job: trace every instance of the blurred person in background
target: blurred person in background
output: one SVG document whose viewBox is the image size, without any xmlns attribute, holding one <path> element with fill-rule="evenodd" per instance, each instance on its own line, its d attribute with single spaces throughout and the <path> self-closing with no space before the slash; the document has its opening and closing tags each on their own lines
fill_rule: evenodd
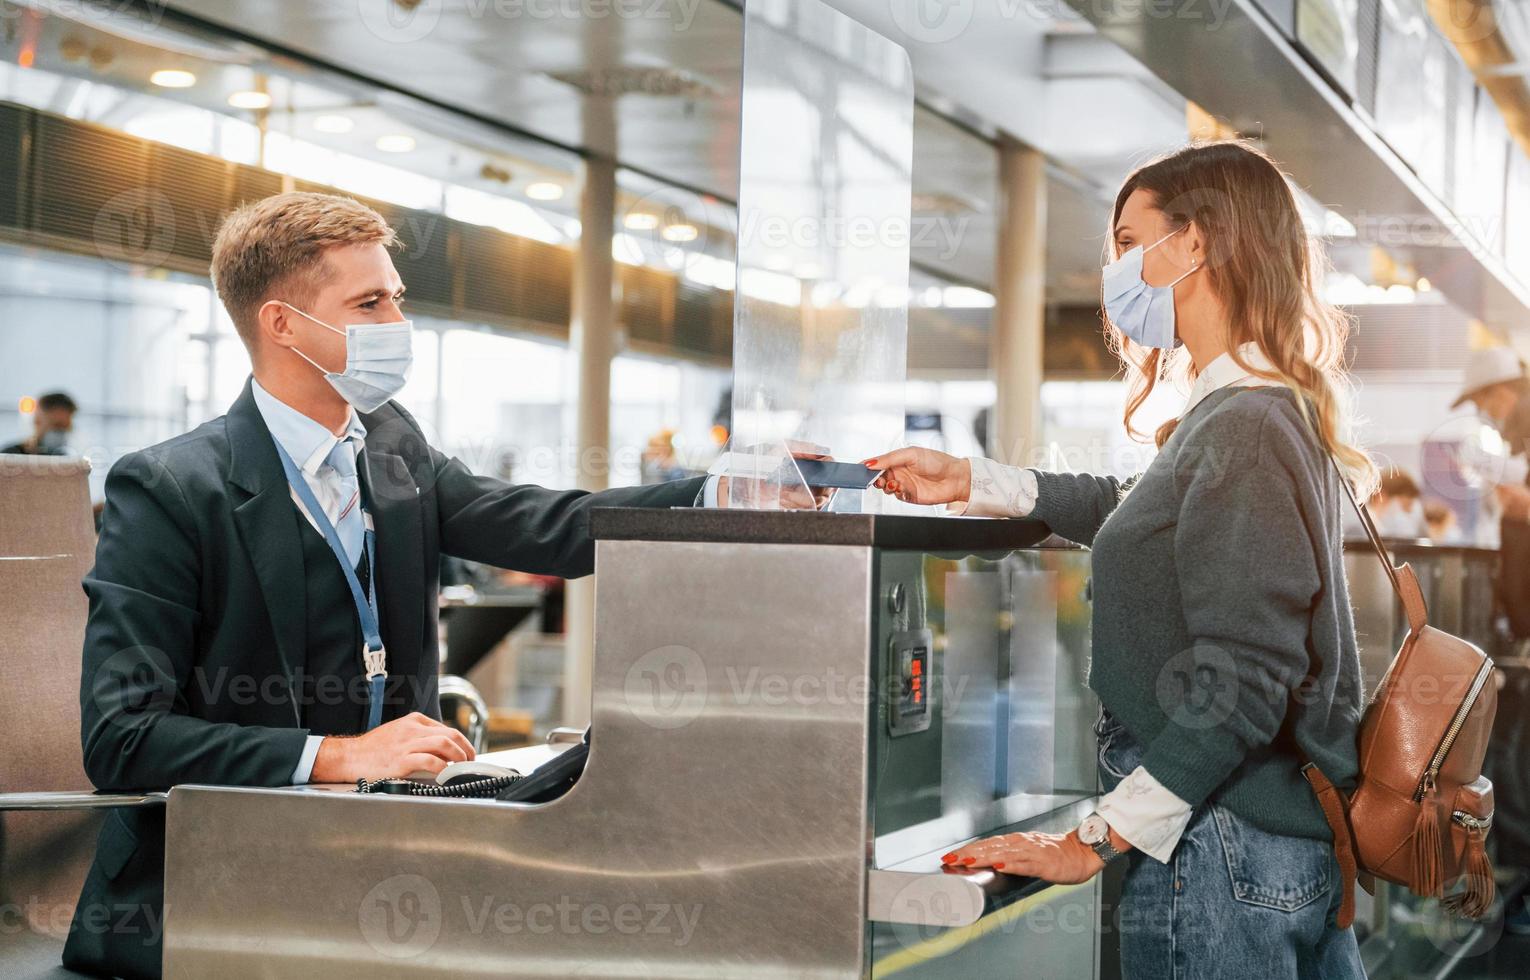
<svg viewBox="0 0 1530 980">
<path fill-rule="evenodd" d="M 2 454 L 57 455 L 67 455 L 69 438 L 78 406 L 70 396 L 62 392 L 51 392 L 38 397 L 33 415 L 33 433 L 27 438 L 0 449 Z"/>
<path fill-rule="evenodd" d="M 1421 491 L 1416 481 L 1405 471 L 1393 468 L 1384 475 L 1376 492 L 1371 498 L 1368 506 L 1379 531 L 1383 536 L 1401 538 L 1421 538 L 1427 536 L 1421 499 Z"/>
<path fill-rule="evenodd" d="M 1499 659 L 1503 681 L 1493 735 L 1483 771 L 1495 784 L 1494 835 L 1499 866 L 1530 868 L 1530 716 L 1530 669 L 1517 665 L 1530 642 L 1530 523 L 1530 490 L 1526 486 L 1525 452 L 1530 446 L 1530 386 L 1523 361 L 1512 347 L 1496 346 L 1471 351 L 1465 371 L 1462 389 L 1451 408 L 1470 402 L 1483 422 L 1495 428 L 1506 444 L 1509 460 L 1493 491 L 1501 508 L 1497 594 L 1502 633 L 1516 656 Z M 1505 930 L 1518 935 L 1530 934 L 1530 910 L 1523 895 L 1505 909 Z"/>
<path fill-rule="evenodd" d="M 1530 444 L 1530 380 L 1526 376 L 1524 363 L 1514 349 L 1503 345 L 1473 350 L 1468 360 L 1462 389 L 1452 404 L 1452 410 L 1470 401 L 1481 420 L 1495 429 L 1504 440 L 1510 458 L 1517 461 L 1503 473 L 1504 479 L 1494 487 L 1505 519 L 1522 523 L 1530 521 L 1530 489 L 1526 485 L 1526 470 L 1523 459 Z"/>
<path fill-rule="evenodd" d="M 1435 545 L 1460 544 L 1462 540 L 1456 513 L 1448 504 L 1440 500 L 1432 499 L 1424 504 L 1423 513 L 1429 538 Z"/>
<path fill-rule="evenodd" d="M 677 457 L 674 443 L 675 431 L 666 427 L 651 437 L 642 455 L 640 465 L 641 481 L 642 485 L 653 485 L 685 478 L 692 475 Z"/>
</svg>

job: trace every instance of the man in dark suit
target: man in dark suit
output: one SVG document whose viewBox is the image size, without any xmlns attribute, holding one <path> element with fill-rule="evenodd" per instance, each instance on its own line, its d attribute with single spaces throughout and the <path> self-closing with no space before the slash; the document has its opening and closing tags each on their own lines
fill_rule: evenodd
<svg viewBox="0 0 1530 980">
<path fill-rule="evenodd" d="M 283 194 L 248 206 L 228 217 L 214 246 L 213 280 L 252 358 L 253 376 L 227 414 L 179 437 L 122 458 L 108 474 L 103 524 L 94 567 L 84 581 L 91 607 L 83 653 L 82 734 L 86 771 L 101 790 L 159 789 L 182 783 L 276 786 L 435 772 L 473 753 L 462 735 L 438 721 L 437 578 L 442 554 L 564 578 L 588 575 L 594 566 L 588 519 L 593 506 L 691 506 L 703 489 L 702 479 L 591 494 L 513 485 L 475 474 L 430 446 L 416 421 L 391 398 L 408 370 L 408 326 L 399 311 L 403 288 L 388 252 L 394 236 L 380 215 L 350 199 L 315 194 Z M 127 977 L 159 976 L 163 915 L 164 810 L 113 810 L 102 830 L 64 954 L 68 967 Z M 378 661 L 384 674 L 380 724 L 368 726 Z M 371 596 L 378 630 L 367 630 Z M 265 842 L 230 841 L 230 847 L 264 846 Z"/>
</svg>

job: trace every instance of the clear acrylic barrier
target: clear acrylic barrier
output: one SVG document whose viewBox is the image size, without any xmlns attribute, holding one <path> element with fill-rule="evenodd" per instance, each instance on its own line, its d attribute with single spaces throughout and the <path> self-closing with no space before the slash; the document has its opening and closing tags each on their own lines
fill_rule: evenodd
<svg viewBox="0 0 1530 980">
<path fill-rule="evenodd" d="M 732 447 L 768 455 L 803 442 L 824 447 L 834 459 L 857 461 L 901 444 L 904 424 L 914 77 L 904 49 L 817 0 L 751 0 L 745 6 L 741 153 L 733 363 L 734 373 Z M 747 462 L 729 481 L 729 505 L 772 510 L 790 507 L 801 491 L 785 469 L 759 473 Z M 882 495 L 870 492 L 864 509 L 874 509 Z"/>
</svg>

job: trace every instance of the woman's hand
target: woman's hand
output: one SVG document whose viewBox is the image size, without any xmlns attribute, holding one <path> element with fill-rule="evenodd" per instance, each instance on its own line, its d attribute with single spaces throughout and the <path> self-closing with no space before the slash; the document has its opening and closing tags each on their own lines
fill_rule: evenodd
<svg viewBox="0 0 1530 980">
<path fill-rule="evenodd" d="M 972 869 L 990 868 L 1003 873 L 1031 877 L 1058 884 L 1074 884 L 1089 880 L 1104 867 L 1104 862 L 1094 850 L 1081 842 L 1075 833 L 1064 834 L 1016 833 L 983 839 L 945 855 L 941 860 L 948 866 Z"/>
<path fill-rule="evenodd" d="M 883 472 L 872 485 L 909 503 L 924 504 L 941 504 L 968 501 L 971 487 L 971 462 L 934 450 L 922 448 L 905 448 L 863 461 L 863 465 Z"/>
</svg>

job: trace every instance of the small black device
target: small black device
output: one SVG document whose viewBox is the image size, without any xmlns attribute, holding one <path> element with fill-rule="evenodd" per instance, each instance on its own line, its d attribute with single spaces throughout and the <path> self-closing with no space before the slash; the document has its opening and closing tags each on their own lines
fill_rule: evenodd
<svg viewBox="0 0 1530 980">
<path fill-rule="evenodd" d="M 897 631 L 892 635 L 889 645 L 887 715 L 890 734 L 896 737 L 926 730 L 930 727 L 932 716 L 929 702 L 931 678 L 931 652 L 933 648 L 933 634 L 927 629 Z"/>
<path fill-rule="evenodd" d="M 590 742 L 590 732 L 587 728 L 582 740 L 540 766 L 531 773 L 504 789 L 495 797 L 498 801 L 511 802 L 544 803 L 556 799 L 568 791 L 581 775 L 588 757 Z"/>
</svg>

